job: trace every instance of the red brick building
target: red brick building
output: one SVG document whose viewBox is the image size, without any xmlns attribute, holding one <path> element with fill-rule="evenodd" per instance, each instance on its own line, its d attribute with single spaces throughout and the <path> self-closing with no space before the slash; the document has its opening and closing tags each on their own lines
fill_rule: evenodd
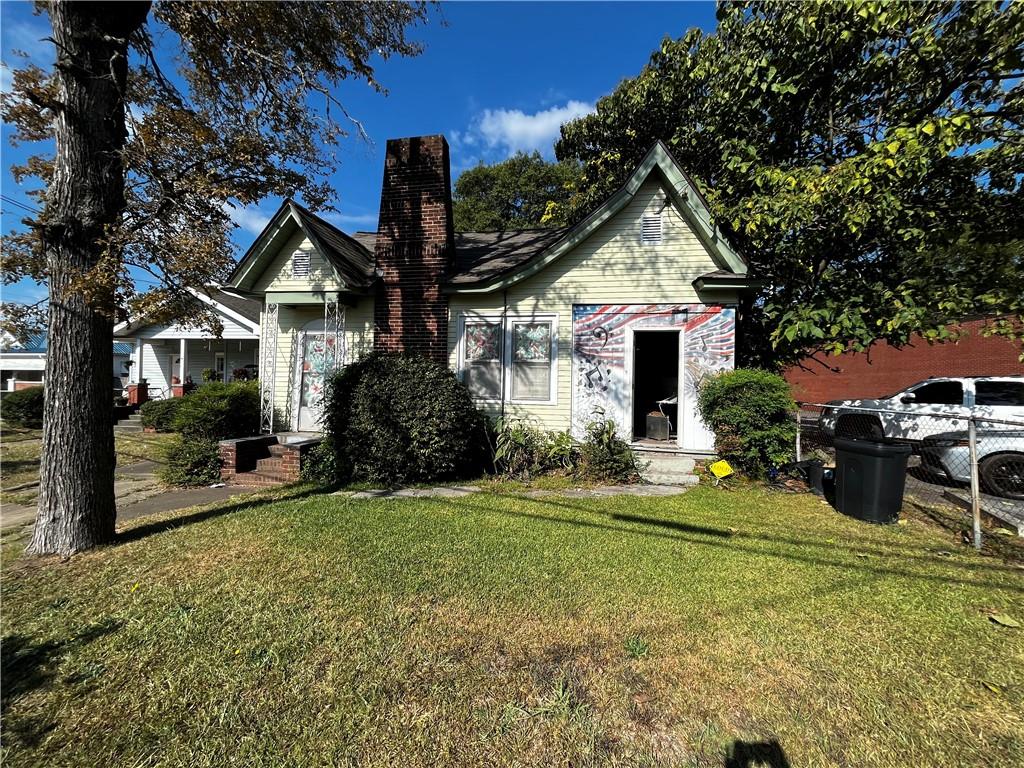
<svg viewBox="0 0 1024 768">
<path fill-rule="evenodd" d="M 848 353 L 837 357 L 821 356 L 823 365 L 813 360 L 805 361 L 805 369 L 794 366 L 784 373 L 797 400 L 809 402 L 823 402 L 834 399 L 873 398 L 889 395 L 926 378 L 936 376 L 1024 375 L 1024 364 L 1018 359 L 1022 349 L 1004 337 L 981 337 L 982 319 L 961 323 L 966 335 L 958 341 L 931 345 L 916 335 L 907 346 L 898 349 L 887 344 L 875 344 L 867 353 Z"/>
</svg>

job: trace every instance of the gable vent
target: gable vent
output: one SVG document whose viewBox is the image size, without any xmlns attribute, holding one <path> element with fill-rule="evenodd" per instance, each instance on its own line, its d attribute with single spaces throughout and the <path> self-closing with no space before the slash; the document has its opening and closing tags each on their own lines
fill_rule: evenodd
<svg viewBox="0 0 1024 768">
<path fill-rule="evenodd" d="M 308 277 L 310 266 L 310 253 L 307 251 L 297 251 L 293 254 L 292 261 L 292 277 Z"/>
<path fill-rule="evenodd" d="M 642 218 L 642 225 L 641 242 L 646 245 L 659 244 L 662 242 L 662 220 L 660 215 L 644 215 Z"/>
</svg>

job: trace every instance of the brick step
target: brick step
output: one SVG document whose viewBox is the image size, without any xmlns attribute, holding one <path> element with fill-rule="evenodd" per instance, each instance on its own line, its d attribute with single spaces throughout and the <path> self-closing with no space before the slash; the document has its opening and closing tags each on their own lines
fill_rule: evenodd
<svg viewBox="0 0 1024 768">
<path fill-rule="evenodd" d="M 231 477 L 229 481 L 232 485 L 251 486 L 273 486 L 280 485 L 291 482 L 281 474 L 257 471 L 239 473 Z"/>
<path fill-rule="evenodd" d="M 256 465 L 256 471 L 268 474 L 283 474 L 283 468 L 284 460 L 279 457 L 271 457 L 257 460 Z"/>
</svg>

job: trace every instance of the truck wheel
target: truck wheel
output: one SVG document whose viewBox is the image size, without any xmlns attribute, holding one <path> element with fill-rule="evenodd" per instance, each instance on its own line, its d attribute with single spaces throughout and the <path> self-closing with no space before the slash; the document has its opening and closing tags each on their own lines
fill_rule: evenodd
<svg viewBox="0 0 1024 768">
<path fill-rule="evenodd" d="M 992 494 L 1006 498 L 1017 499 L 1024 499 L 1024 454 L 1011 452 L 988 455 L 979 464 L 979 473 L 982 484 Z"/>
<path fill-rule="evenodd" d="M 836 436 L 846 438 L 875 440 L 880 441 L 884 439 L 884 431 L 878 417 L 865 414 L 848 414 L 837 419 Z"/>
</svg>

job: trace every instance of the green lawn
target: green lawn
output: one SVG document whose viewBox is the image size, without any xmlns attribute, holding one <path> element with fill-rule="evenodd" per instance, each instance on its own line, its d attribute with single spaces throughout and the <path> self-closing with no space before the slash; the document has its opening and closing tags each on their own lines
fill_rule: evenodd
<svg viewBox="0 0 1024 768">
<path fill-rule="evenodd" d="M 363 501 L 293 490 L 291 499 L 229 503 L 216 512 L 180 513 L 172 525 L 143 520 L 130 525 L 121 544 L 61 563 L 18 560 L 16 545 L 5 550 L 3 581 L 3 759 L 8 766 L 556 765 L 721 766 L 728 752 L 763 743 L 796 766 L 1018 766 L 1024 764 L 1024 631 L 992 622 L 993 613 L 1024 619 L 1024 573 L 1015 563 L 976 555 L 927 522 L 877 528 L 843 518 L 813 496 L 701 487 L 674 498 L 526 499 L 500 489 L 455 500 L 400 499 Z"/>
</svg>

